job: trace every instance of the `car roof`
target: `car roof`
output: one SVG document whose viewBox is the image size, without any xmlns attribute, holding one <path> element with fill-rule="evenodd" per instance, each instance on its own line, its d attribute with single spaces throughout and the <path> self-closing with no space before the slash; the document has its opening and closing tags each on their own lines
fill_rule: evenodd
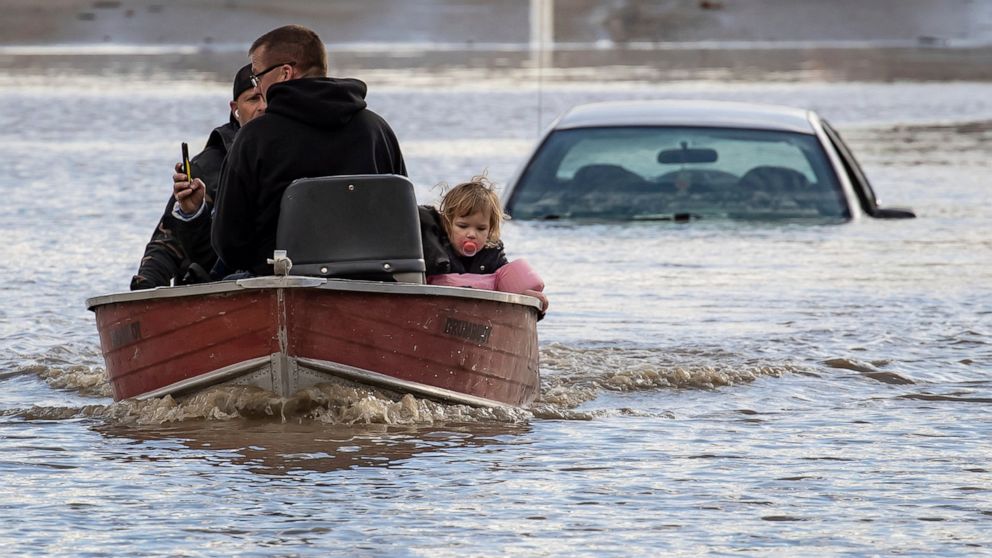
<svg viewBox="0 0 992 558">
<path fill-rule="evenodd" d="M 567 129 L 593 127 L 634 126 L 670 126 L 721 127 L 774 130 L 814 134 L 815 130 L 810 120 L 813 113 L 807 110 L 785 106 L 751 103 L 701 100 L 654 100 L 650 101 L 615 101 L 584 104 L 573 107 L 555 124 L 555 129 Z"/>
</svg>

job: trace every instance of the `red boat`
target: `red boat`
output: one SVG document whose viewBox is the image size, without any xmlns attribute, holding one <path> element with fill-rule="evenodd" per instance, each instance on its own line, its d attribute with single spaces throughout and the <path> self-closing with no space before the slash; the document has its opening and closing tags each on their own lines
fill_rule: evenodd
<svg viewBox="0 0 992 558">
<path fill-rule="evenodd" d="M 254 278 L 193 286 L 171 287 L 91 298 L 86 304 L 95 312 L 104 357 L 115 400 L 177 395 L 219 384 L 255 385 L 285 397 L 317 383 L 347 380 L 474 406 L 524 406 L 534 401 L 539 389 L 537 322 L 539 303 L 529 297 L 473 289 L 290 276 Z"/>
<path fill-rule="evenodd" d="M 499 292 L 422 284 L 424 261 L 412 185 L 402 176 L 362 176 L 298 181 L 289 187 L 283 199 L 277 246 L 274 262 L 277 275 L 189 286 L 167 287 L 90 298 L 86 305 L 95 313 L 104 357 L 115 400 L 181 395 L 222 384 L 253 385 L 287 397 L 304 388 L 326 382 L 355 382 L 450 402 L 479 406 L 526 406 L 539 395 L 537 323 L 541 302 L 531 297 Z M 381 202 L 385 194 L 392 201 L 383 208 L 389 220 L 407 223 L 385 232 L 376 218 L 355 209 L 352 199 L 363 197 Z M 343 279 L 334 276 L 360 277 L 386 273 L 390 281 Z M 302 269 L 306 276 L 288 274 L 290 267 Z M 291 263 L 285 252 L 302 263 Z"/>
</svg>

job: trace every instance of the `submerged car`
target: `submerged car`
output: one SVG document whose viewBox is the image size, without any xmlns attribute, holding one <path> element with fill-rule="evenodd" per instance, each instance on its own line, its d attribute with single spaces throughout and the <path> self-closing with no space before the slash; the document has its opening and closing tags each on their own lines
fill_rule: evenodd
<svg viewBox="0 0 992 558">
<path fill-rule="evenodd" d="M 582 104 L 571 109 L 553 124 L 504 193 L 504 210 L 515 219 L 665 220 L 686 221 L 697 219 L 750 219 L 847 221 L 864 216 L 879 218 L 915 218 L 912 210 L 881 207 L 865 174 L 837 132 L 813 111 L 781 106 L 717 101 L 631 101 Z"/>
</svg>

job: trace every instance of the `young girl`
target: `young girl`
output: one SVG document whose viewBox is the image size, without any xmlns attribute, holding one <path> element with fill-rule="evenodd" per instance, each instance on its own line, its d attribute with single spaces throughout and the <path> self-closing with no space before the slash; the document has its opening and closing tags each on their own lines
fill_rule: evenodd
<svg viewBox="0 0 992 558">
<path fill-rule="evenodd" d="M 499 290 L 500 274 L 493 275 L 508 263 L 500 237 L 500 225 L 504 216 L 499 199 L 491 182 L 484 176 L 477 176 L 470 181 L 456 185 L 443 196 L 439 209 L 429 206 L 421 206 L 420 210 L 428 283 L 455 286 L 471 286 Z M 514 286 L 514 291 L 541 299 L 544 311 L 548 305 L 547 299 L 541 291 L 544 285 L 523 260 L 517 260 L 510 267 L 525 268 L 532 280 Z M 459 276 L 458 274 L 487 275 L 488 277 Z"/>
</svg>

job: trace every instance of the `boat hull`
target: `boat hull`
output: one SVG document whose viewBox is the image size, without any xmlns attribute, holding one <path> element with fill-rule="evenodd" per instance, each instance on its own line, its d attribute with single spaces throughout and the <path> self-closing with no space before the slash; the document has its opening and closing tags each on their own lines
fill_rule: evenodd
<svg viewBox="0 0 992 558">
<path fill-rule="evenodd" d="M 438 399 L 480 406 L 526 406 L 537 397 L 539 386 L 537 323 L 539 303 L 530 297 L 460 288 L 293 277 L 267 277 L 188 287 L 172 287 L 93 298 L 87 303 L 95 315 L 114 400 L 184 394 L 219 384 L 254 385 L 287 397 L 304 388 L 331 381 L 357 382 Z"/>
</svg>

